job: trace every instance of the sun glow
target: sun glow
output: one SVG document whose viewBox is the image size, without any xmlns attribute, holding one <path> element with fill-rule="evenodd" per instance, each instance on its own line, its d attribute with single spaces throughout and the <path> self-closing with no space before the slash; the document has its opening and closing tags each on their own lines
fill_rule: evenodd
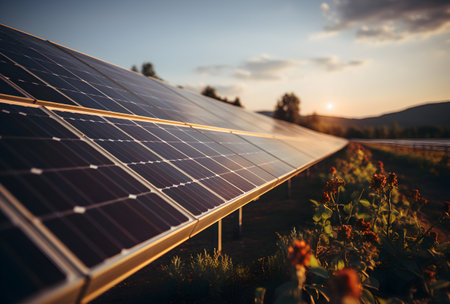
<svg viewBox="0 0 450 304">
<path fill-rule="evenodd" d="M 328 103 L 326 104 L 326 108 L 328 111 L 332 111 L 334 109 L 334 105 L 332 103 Z"/>
</svg>

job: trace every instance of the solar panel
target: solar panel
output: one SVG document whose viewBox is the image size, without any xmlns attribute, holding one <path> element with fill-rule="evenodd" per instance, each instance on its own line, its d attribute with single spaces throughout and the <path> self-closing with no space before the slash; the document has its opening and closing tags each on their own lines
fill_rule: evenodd
<svg viewBox="0 0 450 304">
<path fill-rule="evenodd" d="M 13 278 L 1 276 L 6 301 L 88 302 L 115 284 L 187 239 L 319 160 L 343 147 L 347 141 L 304 129 L 298 126 L 275 120 L 192 93 L 140 75 L 53 43 L 0 25 L 0 226 L 1 266 L 13 273 Z M 45 276 L 37 276 L 42 270 L 47 269 Z M 16 286 L 24 286 L 20 293 Z"/>
</svg>

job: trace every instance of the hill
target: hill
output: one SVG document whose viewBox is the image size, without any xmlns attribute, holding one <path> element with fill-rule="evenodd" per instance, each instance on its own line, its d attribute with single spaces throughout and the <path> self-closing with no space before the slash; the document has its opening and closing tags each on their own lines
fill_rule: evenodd
<svg viewBox="0 0 450 304">
<path fill-rule="evenodd" d="M 357 127 L 369 127 L 390 126 L 395 122 L 401 127 L 435 126 L 450 126 L 450 101 L 444 101 L 446 102 L 430 103 L 412 107 L 401 111 L 385 114 L 378 116 L 363 118 L 349 118 L 330 116 L 318 115 L 322 124 L 329 125 L 338 125 L 345 128 L 352 126 Z M 271 117 L 273 112 L 269 111 L 262 111 L 257 112 Z M 307 118 L 308 116 L 303 117 Z"/>
</svg>

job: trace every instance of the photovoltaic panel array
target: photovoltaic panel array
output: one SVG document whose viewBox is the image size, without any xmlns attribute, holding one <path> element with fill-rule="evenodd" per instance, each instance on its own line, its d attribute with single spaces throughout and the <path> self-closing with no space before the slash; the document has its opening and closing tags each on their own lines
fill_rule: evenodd
<svg viewBox="0 0 450 304">
<path fill-rule="evenodd" d="M 2 271 L 1 278 L 2 293 L 7 303 L 20 301 L 53 302 L 88 302 L 118 282 L 215 222 L 321 159 L 340 149 L 347 143 L 343 140 L 311 131 L 225 104 L 138 74 L 53 43 L 0 25 L 0 251 Z"/>
</svg>

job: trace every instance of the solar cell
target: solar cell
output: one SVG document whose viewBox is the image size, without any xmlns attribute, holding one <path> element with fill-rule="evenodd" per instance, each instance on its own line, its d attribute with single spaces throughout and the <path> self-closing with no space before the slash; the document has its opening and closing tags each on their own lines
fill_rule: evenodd
<svg viewBox="0 0 450 304">
<path fill-rule="evenodd" d="M 87 115 L 61 111 L 56 113 L 112 154 L 156 187 L 162 190 L 195 215 L 208 211 L 230 200 L 235 199 L 244 193 L 252 190 L 266 182 L 260 178 L 246 168 L 256 167 L 253 163 L 246 161 L 242 165 L 232 160 L 233 157 L 241 158 L 230 150 L 202 135 L 192 128 L 171 126 L 126 119 L 91 117 Z M 194 189 L 202 189 L 202 193 L 208 197 L 211 202 L 210 204 L 200 204 L 194 208 L 197 203 L 198 193 L 190 193 L 194 187 L 190 184 L 198 184 Z M 196 148 L 193 144 L 201 144 L 208 148 L 208 153 L 206 154 Z M 252 179 L 252 182 L 239 175 L 241 171 Z M 183 193 L 188 193 L 187 197 L 179 202 L 178 198 Z M 178 134 L 184 141 L 173 134 Z M 192 201 L 187 202 L 189 197 Z"/>
<path fill-rule="evenodd" d="M 29 238 L 24 232 L 5 215 L 0 207 L 0 281 L 2 293 L 2 303 L 16 303 L 24 300 L 32 295 L 37 293 L 43 289 L 51 288 L 66 281 L 66 274 L 40 249 Z"/>
<path fill-rule="evenodd" d="M 2 154 L 1 162 L 0 181 L 17 199 L 73 252 L 84 264 L 90 267 L 100 263 L 143 241 L 153 237 L 185 222 L 189 219 L 166 202 L 86 142 L 80 139 L 41 109 L 5 104 L 1 104 L 0 143 Z M 105 123 L 102 128 L 96 127 L 97 134 L 117 130 L 113 135 L 125 139 L 130 138 L 109 124 Z M 110 232 L 119 230 L 124 233 L 116 235 Z M 121 211 L 124 215 L 121 219 L 117 216 Z M 134 235 L 136 228 L 140 231 L 138 236 Z M 110 224 L 107 226 L 98 225 L 100 222 Z M 129 157 L 139 158 L 131 152 Z M 157 205 L 157 212 L 151 209 Z M 141 219 L 146 209 L 145 218 Z M 133 236 L 128 239 L 124 236 Z"/>
</svg>

